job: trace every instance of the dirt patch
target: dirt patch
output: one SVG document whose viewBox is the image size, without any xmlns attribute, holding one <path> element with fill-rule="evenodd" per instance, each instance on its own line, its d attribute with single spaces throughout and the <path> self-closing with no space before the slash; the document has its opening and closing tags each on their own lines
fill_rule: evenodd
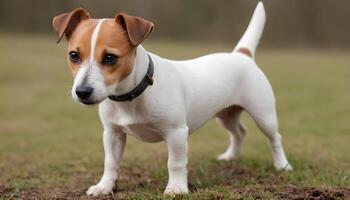
<svg viewBox="0 0 350 200">
<path fill-rule="evenodd" d="M 91 197 L 86 195 L 85 190 L 81 191 L 77 191 L 65 192 L 61 194 L 57 197 L 53 198 L 53 200 L 74 200 L 78 199 L 85 200 L 109 200 L 118 199 L 114 194 L 106 196 L 103 195 L 98 197 Z"/>
<path fill-rule="evenodd" d="M 92 197 L 86 195 L 85 190 L 83 191 L 58 192 L 56 191 L 41 191 L 33 189 L 27 189 L 26 191 L 16 192 L 11 188 L 9 187 L 0 186 L 0 199 L 6 199 L 10 200 L 14 199 L 19 200 L 41 200 L 45 199 L 56 200 L 74 200 L 78 199 L 85 200 L 110 200 L 121 199 L 116 196 L 117 195 L 113 195 L 94 197 L 96 198 Z"/>
<path fill-rule="evenodd" d="M 350 199 L 350 189 L 346 188 L 326 188 L 328 189 L 320 188 L 303 188 L 291 187 L 287 187 L 285 188 L 284 188 L 283 192 L 277 194 L 276 197 L 279 199 L 301 200 L 307 199 L 314 200 L 327 200 L 346 199 Z"/>
<path fill-rule="evenodd" d="M 5 186 L 0 186 L 0 199 L 8 199 L 31 200 L 51 199 L 54 200 L 72 200 L 76 199 L 91 200 L 109 200 L 124 199 L 128 199 L 128 194 L 122 194 L 117 192 L 111 195 L 106 196 L 94 197 L 90 197 L 85 195 L 85 190 L 78 191 L 62 192 L 39 191 L 34 189 L 30 189 L 25 191 L 15 192 L 12 188 Z M 292 186 L 283 187 L 282 190 L 275 188 L 271 187 L 267 187 L 262 190 L 266 191 L 270 191 L 274 199 L 287 200 L 327 200 L 350 199 L 350 189 L 344 188 L 299 188 Z M 262 188 L 240 188 L 233 192 L 239 194 L 237 199 L 244 199 L 249 197 L 256 199 L 265 199 L 264 195 L 261 192 Z M 213 198 L 216 199 L 226 199 L 220 196 L 220 192 L 216 192 L 219 198 Z"/>
<path fill-rule="evenodd" d="M 350 199 L 350 188 L 324 188 L 298 187 L 285 182 L 283 175 L 277 172 L 270 172 L 266 173 L 252 170 L 241 165 L 233 165 L 230 163 L 221 163 L 207 166 L 202 169 L 190 168 L 189 187 L 191 194 L 190 199 L 266 199 L 301 200 L 307 199 L 316 200 L 327 200 Z M 6 199 L 35 200 L 40 199 L 63 200 L 73 200 L 77 199 L 90 200 L 134 199 L 140 199 L 162 198 L 162 193 L 165 187 L 167 179 L 166 172 L 162 169 L 159 174 L 152 172 L 153 166 L 149 169 L 142 167 L 131 167 L 125 166 L 118 182 L 117 187 L 112 195 L 96 197 L 90 197 L 85 194 L 88 186 L 94 183 L 77 183 L 76 188 L 74 185 L 60 186 L 49 185 L 47 188 L 26 188 L 20 191 L 18 188 L 12 188 L 10 182 L 0 185 L 0 199 Z M 175 199 L 188 199 L 188 195 L 184 198 L 180 197 Z"/>
<path fill-rule="evenodd" d="M 10 199 L 14 197 L 15 195 L 15 194 L 12 188 L 8 186 L 6 186 L 0 185 L 0 199 Z"/>
<path fill-rule="evenodd" d="M 8 186 L 0 185 L 0 199 L 9 199 L 30 200 L 38 200 L 43 199 L 43 196 L 38 191 L 29 189 L 25 191 L 18 192 L 13 189 L 13 188 Z"/>
</svg>

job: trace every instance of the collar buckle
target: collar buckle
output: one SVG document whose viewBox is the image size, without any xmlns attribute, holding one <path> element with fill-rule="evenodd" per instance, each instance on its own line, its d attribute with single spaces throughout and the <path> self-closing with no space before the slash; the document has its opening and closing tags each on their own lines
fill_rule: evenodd
<svg viewBox="0 0 350 200">
<path fill-rule="evenodd" d="M 146 75 L 148 82 L 149 85 L 153 85 L 154 79 L 153 81 L 153 77 L 149 74 L 146 74 Z"/>
</svg>

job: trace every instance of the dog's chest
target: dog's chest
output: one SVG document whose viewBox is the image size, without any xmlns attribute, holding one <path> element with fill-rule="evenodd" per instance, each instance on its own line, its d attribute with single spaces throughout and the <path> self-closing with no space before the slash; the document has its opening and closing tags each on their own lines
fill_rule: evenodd
<svg viewBox="0 0 350 200">
<path fill-rule="evenodd" d="M 141 107 L 135 106 L 130 106 L 126 107 L 121 107 L 109 109 L 109 113 L 107 117 L 108 122 L 112 124 L 121 128 L 125 133 L 130 134 L 134 136 L 142 141 L 147 142 L 158 142 L 163 140 L 162 133 L 152 121 L 155 118 L 149 114 L 146 110 Z"/>
<path fill-rule="evenodd" d="M 151 142 L 149 143 L 159 142 L 163 140 L 162 133 L 158 130 L 151 124 L 132 124 L 134 125 L 129 125 L 121 127 L 123 131 L 134 136 L 138 139 L 145 142 Z"/>
</svg>

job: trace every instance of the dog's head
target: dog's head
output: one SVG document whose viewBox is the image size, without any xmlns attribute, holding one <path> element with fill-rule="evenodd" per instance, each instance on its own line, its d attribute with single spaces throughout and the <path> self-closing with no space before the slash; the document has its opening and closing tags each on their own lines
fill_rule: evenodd
<svg viewBox="0 0 350 200">
<path fill-rule="evenodd" d="M 65 36 L 68 41 L 68 60 L 74 79 L 72 90 L 73 99 L 84 104 L 96 104 L 106 99 L 109 95 L 113 95 L 118 84 L 131 74 L 133 70 L 136 52 L 136 47 L 143 41 L 149 37 L 154 27 L 153 23 L 138 17 L 128 15 L 124 13 L 117 14 L 114 19 L 91 19 L 89 13 L 83 9 L 79 8 L 71 12 L 62 14 L 53 18 L 53 28 L 57 35 L 57 43 Z"/>
</svg>

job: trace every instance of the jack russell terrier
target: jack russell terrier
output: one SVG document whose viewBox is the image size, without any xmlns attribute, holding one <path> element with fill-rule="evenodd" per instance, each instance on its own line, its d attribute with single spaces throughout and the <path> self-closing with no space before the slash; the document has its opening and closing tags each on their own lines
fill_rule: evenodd
<svg viewBox="0 0 350 200">
<path fill-rule="evenodd" d="M 89 13 L 81 8 L 53 17 L 53 28 L 57 35 L 57 43 L 65 36 L 68 41 L 68 60 L 74 79 L 72 90 L 72 98 L 84 105 L 92 105 L 99 104 L 99 115 L 103 125 L 103 141 L 105 156 L 103 175 L 99 183 L 89 188 L 86 193 L 93 196 L 111 193 L 118 177 L 120 163 L 126 141 L 127 134 L 131 134 L 146 142 L 156 142 L 165 141 L 168 148 L 168 167 L 169 179 L 164 194 L 169 195 L 188 193 L 187 169 L 188 157 L 188 136 L 213 117 L 230 133 L 230 144 L 227 150 L 217 158 L 221 160 L 229 160 L 238 158 L 241 145 L 245 135 L 245 127 L 240 121 L 240 115 L 243 110 L 249 113 L 263 133 L 268 137 L 271 148 L 275 167 L 279 170 L 291 170 L 292 166 L 288 162 L 284 152 L 278 127 L 273 90 L 267 78 L 254 61 L 255 51 L 263 30 L 265 22 L 265 12 L 263 3 L 259 2 L 246 31 L 232 52 L 212 54 L 189 60 L 177 61 L 162 58 L 145 50 L 140 44 L 149 37 L 155 25 L 144 19 L 122 13 L 117 14 L 114 19 L 91 19 Z"/>
</svg>

